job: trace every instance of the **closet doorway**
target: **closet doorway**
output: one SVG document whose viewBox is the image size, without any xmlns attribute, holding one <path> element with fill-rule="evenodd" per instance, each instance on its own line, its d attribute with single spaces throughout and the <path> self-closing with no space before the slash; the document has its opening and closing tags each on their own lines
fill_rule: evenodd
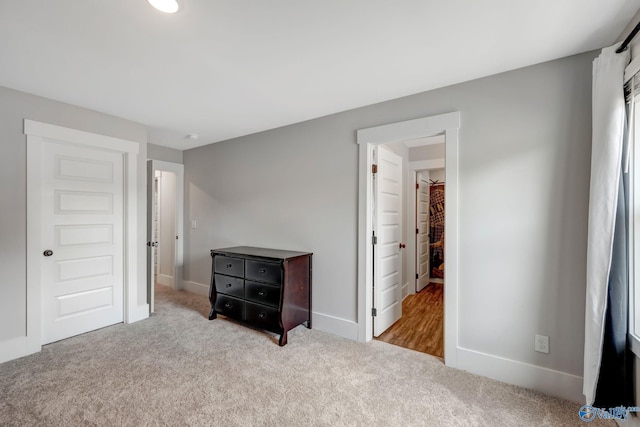
<svg viewBox="0 0 640 427">
<path fill-rule="evenodd" d="M 175 290 L 180 290 L 182 286 L 183 252 L 183 205 L 184 165 L 154 160 L 147 160 L 147 234 L 148 238 L 147 265 L 147 291 L 151 314 L 155 309 L 155 286 L 166 286 Z"/>
</svg>

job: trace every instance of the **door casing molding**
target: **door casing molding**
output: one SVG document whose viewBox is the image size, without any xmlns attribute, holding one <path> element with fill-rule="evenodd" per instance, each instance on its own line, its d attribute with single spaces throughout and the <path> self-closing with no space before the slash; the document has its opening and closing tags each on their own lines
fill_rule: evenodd
<svg viewBox="0 0 640 427">
<path fill-rule="evenodd" d="M 41 282 L 40 267 L 42 254 L 41 231 L 41 172 L 42 150 L 48 139 L 62 141 L 86 147 L 96 148 L 122 154 L 124 162 L 124 213 L 123 217 L 124 233 L 123 293 L 124 297 L 124 323 L 130 323 L 148 317 L 148 304 L 144 301 L 138 301 L 137 283 L 138 265 L 137 259 L 138 253 L 138 194 L 137 190 L 139 143 L 131 141 L 25 119 L 24 124 L 24 132 L 26 136 L 27 150 L 27 254 L 26 336 L 12 341 L 9 351 L 0 355 L 0 363 L 6 355 L 15 358 L 41 351 Z"/>
<path fill-rule="evenodd" d="M 359 189 L 358 212 L 358 341 L 365 342 L 373 338 L 373 323 L 371 315 L 372 303 L 373 260 L 372 243 L 372 195 L 373 187 L 371 170 L 373 146 L 400 141 L 405 141 L 437 135 L 445 135 L 445 179 L 447 183 L 445 194 L 447 205 L 445 213 L 445 271 L 446 285 L 444 291 L 445 317 L 444 322 L 444 357 L 446 366 L 457 367 L 458 331 L 458 154 L 458 144 L 460 124 L 460 112 L 453 112 L 443 114 L 357 130 L 357 142 L 359 146 Z"/>
</svg>

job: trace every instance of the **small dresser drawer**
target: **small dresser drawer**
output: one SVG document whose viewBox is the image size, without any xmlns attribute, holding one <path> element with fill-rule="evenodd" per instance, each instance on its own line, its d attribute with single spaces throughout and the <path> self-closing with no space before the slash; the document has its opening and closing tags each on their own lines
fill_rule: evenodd
<svg viewBox="0 0 640 427">
<path fill-rule="evenodd" d="M 214 272 L 232 276 L 243 277 L 244 275 L 244 259 L 230 257 L 218 255 L 216 255 L 214 265 Z"/>
<path fill-rule="evenodd" d="M 251 324 L 256 327 L 274 332 L 278 332 L 280 330 L 279 317 L 279 311 L 274 308 L 248 302 L 246 302 L 246 322 Z"/>
<path fill-rule="evenodd" d="M 215 309 L 218 313 L 223 315 L 240 321 L 244 320 L 244 307 L 245 303 L 241 300 L 223 295 L 218 295 L 216 301 L 215 305 Z"/>
<path fill-rule="evenodd" d="M 277 285 L 281 285 L 282 281 L 282 270 L 281 263 L 261 262 L 263 261 L 246 260 L 246 278 L 263 282 L 271 283 Z"/>
<path fill-rule="evenodd" d="M 244 279 L 219 274 L 215 274 L 215 285 L 216 291 L 225 294 L 239 297 L 240 298 L 244 298 Z"/>
<path fill-rule="evenodd" d="M 256 282 L 246 281 L 245 286 L 245 299 L 278 308 L 280 303 L 280 296 L 281 288 L 278 286 L 274 286 Z"/>
</svg>

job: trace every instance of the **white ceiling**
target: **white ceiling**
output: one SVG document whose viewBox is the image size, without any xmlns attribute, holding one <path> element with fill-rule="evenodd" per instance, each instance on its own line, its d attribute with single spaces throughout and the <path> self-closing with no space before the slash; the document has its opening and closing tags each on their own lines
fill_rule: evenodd
<svg viewBox="0 0 640 427">
<path fill-rule="evenodd" d="M 222 0 L 180 0 L 182 8 L 176 15 L 165 15 L 151 8 L 145 0 L 0 0 L 0 85 L 104 112 L 145 124 L 150 128 L 149 142 L 185 149 L 273 128 L 578 53 L 612 44 L 640 6 L 640 0 Z M 186 134 L 200 134 L 197 140 L 186 139 Z"/>
</svg>

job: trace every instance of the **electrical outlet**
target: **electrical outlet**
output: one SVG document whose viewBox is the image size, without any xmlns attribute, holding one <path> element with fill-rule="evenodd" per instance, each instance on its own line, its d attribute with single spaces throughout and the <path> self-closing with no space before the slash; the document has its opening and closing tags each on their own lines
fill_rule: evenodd
<svg viewBox="0 0 640 427">
<path fill-rule="evenodd" d="M 545 353 L 549 354 L 549 338 L 550 337 L 536 334 L 535 335 L 534 350 L 538 352 Z"/>
<path fill-rule="evenodd" d="M 197 220 L 192 220 L 191 223 L 191 227 L 192 229 L 196 229 L 197 226 L 196 221 Z"/>
</svg>

